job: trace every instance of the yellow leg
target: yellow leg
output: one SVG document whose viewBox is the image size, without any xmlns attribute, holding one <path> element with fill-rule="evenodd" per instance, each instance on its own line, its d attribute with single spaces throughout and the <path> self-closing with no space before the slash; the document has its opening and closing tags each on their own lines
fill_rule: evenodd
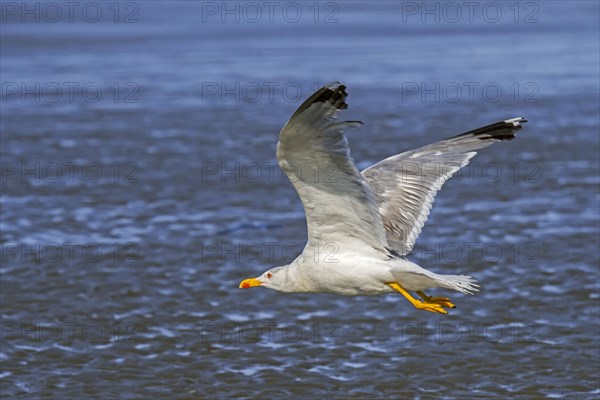
<svg viewBox="0 0 600 400">
<path fill-rule="evenodd" d="M 425 301 L 424 302 L 414 298 L 402 287 L 396 282 L 388 283 L 388 285 L 394 289 L 402 294 L 415 308 L 432 312 L 446 314 L 449 313 L 441 307 L 443 306 L 437 303 Z"/>
<path fill-rule="evenodd" d="M 416 291 L 416 292 L 425 302 L 430 303 L 435 303 L 447 308 L 456 308 L 456 307 L 448 298 L 442 297 L 435 297 L 427 296 L 424 292 L 420 291 Z"/>
</svg>

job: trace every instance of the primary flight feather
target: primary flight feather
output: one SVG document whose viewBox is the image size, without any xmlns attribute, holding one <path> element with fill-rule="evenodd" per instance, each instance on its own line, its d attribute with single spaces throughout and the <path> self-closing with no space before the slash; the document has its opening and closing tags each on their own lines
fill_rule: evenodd
<svg viewBox="0 0 600 400">
<path fill-rule="evenodd" d="M 526 120 L 520 117 L 506 120 L 461 134 L 445 140 L 387 158 L 360 172 L 351 158 L 347 140 L 343 131 L 362 125 L 360 121 L 335 122 L 339 111 L 347 108 L 345 86 L 336 82 L 324 86 L 304 102 L 281 130 L 277 150 L 277 160 L 297 191 L 305 209 L 308 232 L 308 241 L 302 253 L 289 265 L 270 269 L 257 278 L 241 281 L 240 288 L 261 286 L 285 292 L 315 292 L 348 295 L 375 295 L 396 291 L 401 293 L 416 308 L 439 313 L 448 313 L 445 309 L 455 307 L 448 298 L 427 296 L 422 290 L 439 287 L 471 294 L 479 287 L 470 276 L 435 274 L 406 259 L 427 218 L 437 192 L 449 177 L 468 163 L 478 150 L 499 141 L 513 139 L 516 132 Z M 420 300 L 413 297 L 409 291 L 415 291 Z"/>
</svg>

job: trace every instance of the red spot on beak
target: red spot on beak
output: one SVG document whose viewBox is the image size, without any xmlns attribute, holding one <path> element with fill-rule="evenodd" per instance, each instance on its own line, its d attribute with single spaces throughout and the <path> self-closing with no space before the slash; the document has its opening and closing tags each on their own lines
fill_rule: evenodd
<svg viewBox="0 0 600 400">
<path fill-rule="evenodd" d="M 240 283 L 239 288 L 242 288 L 245 289 L 260 286 L 262 282 L 260 281 L 256 278 L 251 278 L 245 280 Z"/>
</svg>

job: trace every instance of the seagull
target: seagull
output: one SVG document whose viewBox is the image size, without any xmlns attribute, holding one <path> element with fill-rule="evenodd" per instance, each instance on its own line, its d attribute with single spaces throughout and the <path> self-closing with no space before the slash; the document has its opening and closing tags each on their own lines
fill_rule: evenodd
<svg viewBox="0 0 600 400">
<path fill-rule="evenodd" d="M 403 295 L 415 308 L 436 313 L 447 314 L 446 308 L 456 308 L 449 298 L 428 296 L 424 291 L 433 288 L 445 288 L 472 295 L 480 287 L 472 277 L 464 275 L 440 275 L 423 268 L 407 259 L 428 216 L 436 194 L 448 178 L 468 163 L 478 150 L 500 141 L 513 139 L 516 133 L 527 120 L 521 117 L 509 119 L 463 133 L 445 140 L 389 157 L 360 172 L 353 161 L 344 131 L 362 125 L 360 121 L 336 122 L 339 112 L 347 108 L 345 86 L 337 82 L 326 85 L 309 97 L 297 110 L 281 130 L 276 154 L 279 165 L 292 183 L 304 205 L 309 240 L 301 253 L 291 264 L 270 269 L 258 277 L 242 280 L 240 288 L 264 287 L 283 292 L 328 293 L 351 296 L 362 295 L 378 295 L 396 291 Z M 409 293 L 414 291 L 420 300 Z"/>
</svg>

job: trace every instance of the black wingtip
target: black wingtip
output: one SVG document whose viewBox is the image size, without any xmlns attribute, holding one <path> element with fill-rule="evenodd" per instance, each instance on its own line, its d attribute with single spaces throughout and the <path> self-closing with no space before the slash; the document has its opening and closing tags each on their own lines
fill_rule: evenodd
<svg viewBox="0 0 600 400">
<path fill-rule="evenodd" d="M 474 136 L 481 140 L 511 140 L 515 138 L 515 132 L 523 127 L 521 124 L 528 122 L 524 117 L 517 117 L 502 121 L 457 135 L 456 137 L 465 136 L 469 135 Z"/>
<path fill-rule="evenodd" d="M 326 85 L 324 88 L 326 89 L 324 92 L 315 102 L 319 102 L 320 101 L 329 103 L 338 109 L 342 110 L 349 108 L 345 100 L 347 97 L 346 86 L 338 82 L 334 82 L 336 83 Z"/>
<path fill-rule="evenodd" d="M 349 108 L 345 100 L 347 97 L 346 86 L 338 82 L 333 82 L 324 86 L 307 99 L 296 111 L 293 115 L 292 118 L 300 114 L 312 105 L 312 104 L 321 102 L 323 103 L 327 102 L 339 110 L 343 110 Z"/>
</svg>

